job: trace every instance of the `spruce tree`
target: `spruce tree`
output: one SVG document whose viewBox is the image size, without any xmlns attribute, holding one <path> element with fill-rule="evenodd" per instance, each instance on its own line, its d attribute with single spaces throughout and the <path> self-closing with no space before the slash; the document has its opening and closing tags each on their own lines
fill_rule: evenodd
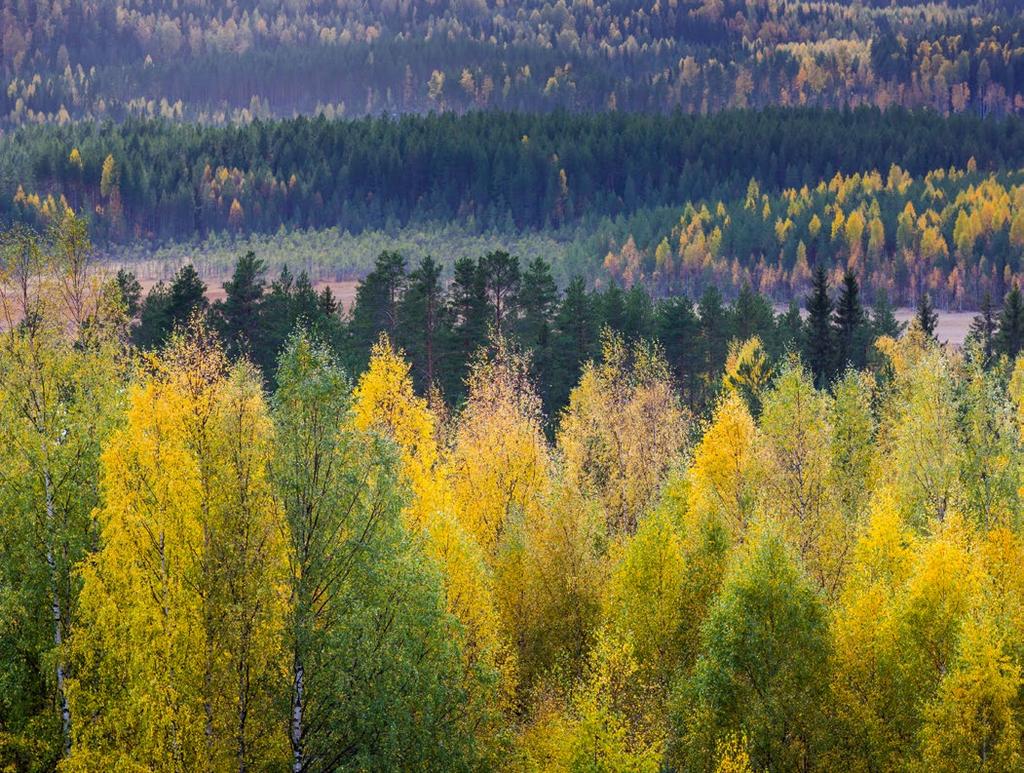
<svg viewBox="0 0 1024 773">
<path fill-rule="evenodd" d="M 553 336 L 554 342 L 554 355 L 552 381 L 549 393 L 549 404 L 545 406 L 548 415 L 552 416 L 568 402 L 569 393 L 578 381 L 584 364 L 598 355 L 599 320 L 594 297 L 588 293 L 583 278 L 578 276 L 572 279 L 567 287 L 562 301 L 555 315 Z"/>
<path fill-rule="evenodd" d="M 883 336 L 888 336 L 894 338 L 898 337 L 903 331 L 906 323 L 901 323 L 896 320 L 893 307 L 890 302 L 888 292 L 884 289 L 880 289 L 876 291 L 871 317 L 871 331 L 872 337 L 877 338 Z"/>
<path fill-rule="evenodd" d="M 915 320 L 923 333 L 928 337 L 934 339 L 938 321 L 938 315 L 934 308 L 929 293 L 922 293 L 919 299 L 915 314 Z"/>
<path fill-rule="evenodd" d="M 545 407 L 549 407 L 554 362 L 552 358 L 553 346 L 552 328 L 558 301 L 558 289 L 551 272 L 550 264 L 538 257 L 529 263 L 523 276 L 520 294 L 521 317 L 518 323 L 518 336 L 524 348 L 530 352 L 534 375 Z"/>
<path fill-rule="evenodd" d="M 406 280 L 406 267 L 404 258 L 399 253 L 384 251 L 377 257 L 373 270 L 358 284 L 349 324 L 350 352 L 349 362 L 352 372 L 362 372 L 368 361 L 370 349 L 382 332 L 394 339 L 398 323 L 398 305 Z"/>
<path fill-rule="evenodd" d="M 867 332 L 865 322 L 865 315 L 860 301 L 858 281 L 854 273 L 848 269 L 845 273 L 833 317 L 834 322 L 837 360 L 840 369 L 850 366 L 854 368 L 862 368 L 866 363 Z"/>
<path fill-rule="evenodd" d="M 713 285 L 708 285 L 698 304 L 698 312 L 700 332 L 699 347 L 705 385 L 700 398 L 701 402 L 710 399 L 716 390 L 728 355 L 728 344 L 732 336 L 731 316 L 725 306 L 720 291 Z"/>
<path fill-rule="evenodd" d="M 520 296 L 522 315 L 518 325 L 519 337 L 525 348 L 534 348 L 547 345 L 554 313 L 558 302 L 558 289 L 551 272 L 551 265 L 539 257 L 529 263 L 522 277 Z"/>
<path fill-rule="evenodd" d="M 808 315 L 805 326 L 805 338 L 804 357 L 814 377 L 816 385 L 820 388 L 828 385 L 834 373 L 834 351 L 832 321 L 833 305 L 828 293 L 828 285 L 826 272 L 822 266 L 818 266 L 814 275 L 811 294 L 806 301 Z"/>
<path fill-rule="evenodd" d="M 625 293 L 617 283 L 613 282 L 602 292 L 595 295 L 596 307 L 600 328 L 606 327 L 618 333 L 624 333 L 625 325 Z"/>
<path fill-rule="evenodd" d="M 792 299 L 786 312 L 780 315 L 777 321 L 777 344 L 780 352 L 792 351 L 797 352 L 803 350 L 803 322 L 798 301 Z"/>
<path fill-rule="evenodd" d="M 632 341 L 651 338 L 654 333 L 654 308 L 650 295 L 642 284 L 634 284 L 624 295 L 623 318 L 622 332 L 625 340 Z"/>
<path fill-rule="evenodd" d="M 655 314 L 656 334 L 663 348 L 666 360 L 676 382 L 682 388 L 685 399 L 694 408 L 700 391 L 700 380 L 701 368 L 700 349 L 697 344 L 700 334 L 700 325 L 691 300 L 683 296 L 677 296 L 658 301 Z"/>
<path fill-rule="evenodd" d="M 967 337 L 969 341 L 977 342 L 980 347 L 985 363 L 991 359 L 994 351 L 995 339 L 998 328 L 995 312 L 990 292 L 985 291 L 978 314 L 972 320 Z"/>
<path fill-rule="evenodd" d="M 1009 293 L 1005 296 L 1002 310 L 1000 314 L 998 332 L 996 338 L 996 351 L 1014 360 L 1024 346 L 1024 299 L 1016 281 Z"/>
<path fill-rule="evenodd" d="M 743 342 L 753 336 L 759 336 L 766 347 L 774 347 L 776 336 L 774 314 L 770 304 L 765 297 L 755 292 L 745 280 L 732 307 L 732 335 Z"/>
</svg>

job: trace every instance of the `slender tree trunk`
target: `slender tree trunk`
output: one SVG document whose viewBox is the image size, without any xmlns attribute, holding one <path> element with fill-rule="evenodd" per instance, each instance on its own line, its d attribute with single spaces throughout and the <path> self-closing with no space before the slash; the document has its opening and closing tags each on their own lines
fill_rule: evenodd
<svg viewBox="0 0 1024 773">
<path fill-rule="evenodd" d="M 53 624 L 53 641 L 57 652 L 56 665 L 57 694 L 61 715 L 62 749 L 65 758 L 71 751 L 71 716 L 65 690 L 66 670 L 62 651 L 64 619 L 59 592 L 59 581 L 53 545 L 55 510 L 51 476 L 47 469 L 44 476 L 45 501 L 47 525 L 47 544 L 46 559 L 50 575 L 51 589 L 51 608 Z"/>
<path fill-rule="evenodd" d="M 293 756 L 292 773 L 302 773 L 306 764 L 304 744 L 305 726 L 304 718 L 305 702 L 304 665 L 296 647 L 293 664 L 293 682 L 292 709 L 290 733 Z"/>
</svg>

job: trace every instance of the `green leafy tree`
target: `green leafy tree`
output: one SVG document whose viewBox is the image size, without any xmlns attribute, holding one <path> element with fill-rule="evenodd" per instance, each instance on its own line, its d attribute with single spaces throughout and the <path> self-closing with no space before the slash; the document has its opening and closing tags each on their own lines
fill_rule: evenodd
<svg viewBox="0 0 1024 773">
<path fill-rule="evenodd" d="M 677 719 L 680 738 L 677 756 L 682 769 L 704 770 L 705 760 L 712 759 L 718 741 L 740 731 L 747 736 L 752 765 L 759 770 L 804 770 L 813 768 L 823 741 L 822 708 L 825 704 L 829 650 L 828 624 L 825 610 L 811 582 L 806 578 L 780 536 L 769 528 L 749 545 L 726 575 L 701 633 L 702 654 L 685 686 Z"/>
<path fill-rule="evenodd" d="M 291 599 L 290 649 L 291 705 L 289 732 L 294 770 L 383 769 L 411 766 L 418 769 L 462 769 L 471 765 L 474 753 L 471 707 L 465 701 L 462 661 L 454 620 L 445 612 L 440 575 L 400 519 L 409 494 L 400 479 L 400 462 L 394 446 L 381 436 L 356 430 L 346 418 L 351 402 L 350 383 L 328 350 L 299 333 L 289 341 L 280 363 L 274 409 L 277 438 L 273 479 L 285 511 L 292 558 L 289 586 Z"/>
</svg>

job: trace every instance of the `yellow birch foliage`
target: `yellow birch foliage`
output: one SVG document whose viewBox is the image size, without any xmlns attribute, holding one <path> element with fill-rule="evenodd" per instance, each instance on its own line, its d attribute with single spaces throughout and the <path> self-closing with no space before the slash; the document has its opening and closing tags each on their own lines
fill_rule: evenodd
<svg viewBox="0 0 1024 773">
<path fill-rule="evenodd" d="M 595 495 L 603 503 L 610 531 L 633 533 L 642 514 L 653 500 L 668 471 L 679 462 L 687 440 L 689 417 L 672 385 L 667 366 L 659 348 L 641 341 L 629 348 L 617 334 L 605 333 L 601 364 L 587 364 L 561 418 L 557 441 L 566 475 L 582 489 Z"/>
<path fill-rule="evenodd" d="M 757 429 L 746 405 L 740 396 L 734 393 L 724 397 L 719 403 L 695 451 L 690 474 L 692 482 L 690 511 L 698 518 L 707 514 L 722 519 L 735 540 L 741 537 L 753 515 L 755 455 Z"/>
<path fill-rule="evenodd" d="M 453 510 L 459 521 L 487 556 L 494 557 L 511 518 L 523 516 L 538 506 L 538 500 L 546 485 L 549 472 L 547 449 L 541 428 L 541 403 L 530 383 L 528 359 L 500 338 L 496 343 L 493 357 L 478 356 L 467 379 L 468 399 L 457 421 L 451 452 L 446 459 L 446 481 L 451 493 Z"/>
<path fill-rule="evenodd" d="M 360 377 L 353 395 L 353 424 L 362 431 L 375 429 L 393 438 L 400 450 L 404 475 L 415 495 L 406 510 L 407 524 L 416 531 L 425 528 L 434 514 L 445 507 L 442 488 L 437 485 L 436 469 L 438 454 L 436 421 L 425 400 L 414 393 L 409 364 L 392 346 L 385 335 L 372 347 L 369 367 Z"/>
<path fill-rule="evenodd" d="M 409 364 L 384 336 L 373 348 L 368 368 L 361 376 L 354 392 L 352 422 L 361 430 L 373 429 L 393 438 L 400 450 L 403 472 L 414 494 L 405 512 L 409 528 L 426 533 L 428 554 L 437 561 L 443 572 L 447 608 L 463 626 L 463 651 L 470 665 L 492 666 L 502 662 L 498 615 L 494 599 L 493 583 L 485 552 L 454 512 L 440 466 L 436 421 L 426 402 L 414 393 Z M 506 664 L 505 669 L 514 672 L 514 665 Z M 513 677 L 506 674 L 506 682 Z"/>
<path fill-rule="evenodd" d="M 845 521 L 835 503 L 831 483 L 832 438 L 831 416 L 832 401 L 829 395 L 816 391 L 808 373 L 800 365 L 789 365 L 780 375 L 773 389 L 765 397 L 760 426 L 758 457 L 760 470 L 759 505 L 764 517 L 778 522 L 785 537 L 802 557 L 806 569 L 828 596 L 834 595 L 839 588 L 847 555 L 854 539 L 853 525 Z"/>
<path fill-rule="evenodd" d="M 833 640 L 832 685 L 836 763 L 855 771 L 885 769 L 892 766 L 903 743 L 892 715 L 899 706 L 905 706 L 908 698 L 902 689 L 896 649 L 897 643 L 895 603 L 912 571 L 915 549 L 914 535 L 904 526 L 891 490 L 882 490 L 874 499 L 868 519 L 854 548 L 846 586 L 835 610 L 832 630 Z"/>
<path fill-rule="evenodd" d="M 954 506 L 961 493 L 960 473 L 963 451 L 957 426 L 957 409 L 953 396 L 954 376 L 946 359 L 937 345 L 925 343 L 910 336 L 888 351 L 896 375 L 883 416 L 888 429 L 882 439 L 888 455 L 882 461 L 889 476 L 895 481 L 901 510 L 911 524 L 923 529 L 932 518 L 942 520 Z"/>
<path fill-rule="evenodd" d="M 199 339 L 177 340 L 149 374 L 131 388 L 127 424 L 112 439 L 103 457 L 102 486 L 105 503 L 96 514 L 102 529 L 101 548 L 83 567 L 79 625 L 71 646 L 75 668 L 68 695 L 76 713 L 90 720 L 75 723 L 73 752 L 66 769 L 191 770 L 239 765 L 263 769 L 287 759 L 286 713 L 278 700 L 285 685 L 283 635 L 287 609 L 286 588 L 287 553 L 281 512 L 265 479 L 273 432 L 257 377 L 251 369 L 241 366 L 228 373 L 220 350 Z"/>
<path fill-rule="evenodd" d="M 925 723 L 921 733 L 922 755 L 921 770 L 955 773 L 968 770 L 981 772 L 1020 770 L 1022 762 L 1022 731 L 1019 700 L 1020 690 L 1024 685 L 1020 666 L 1004 652 L 996 630 L 987 620 L 967 622 L 960 642 L 958 662 L 955 668 L 944 676 L 935 697 L 924 709 Z"/>
</svg>

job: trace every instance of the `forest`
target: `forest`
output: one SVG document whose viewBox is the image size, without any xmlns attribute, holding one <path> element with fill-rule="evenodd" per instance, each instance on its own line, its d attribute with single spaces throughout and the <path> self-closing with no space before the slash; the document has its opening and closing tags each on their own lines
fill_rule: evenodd
<svg viewBox="0 0 1024 773">
<path fill-rule="evenodd" d="M 0 0 L 0 773 L 313 773 L 399 771 L 487 773 L 1024 773 L 1024 16 L 1014 0 Z"/>
<path fill-rule="evenodd" d="M 706 116 L 605 113 L 593 115 L 481 113 L 351 121 L 302 118 L 215 128 L 148 120 L 24 128 L 0 138 L 0 222 L 44 228 L 67 208 L 87 214 L 92 240 L 109 252 L 178 244 L 175 253 L 201 252 L 203 242 L 337 229 L 352 235 L 413 229 L 412 241 L 428 240 L 441 224 L 463 230 L 460 237 L 439 242 L 446 277 L 473 234 L 518 244 L 547 239 L 543 248 L 563 253 L 554 270 L 562 284 L 578 272 L 591 282 L 643 283 L 652 294 L 697 293 L 712 283 L 732 298 L 744 282 L 781 304 L 806 294 L 812 266 L 821 261 L 839 281 L 847 267 L 860 272 L 870 296 L 882 289 L 899 305 L 913 305 L 926 290 L 940 307 L 977 309 L 986 292 L 1000 299 L 1020 276 L 1024 232 L 1024 188 L 1020 181 L 1024 125 L 1018 116 L 1000 118 L 863 108 L 843 112 L 796 108 L 729 111 Z M 341 253 L 318 258 L 318 270 L 358 276 L 369 270 L 372 253 L 350 242 Z"/>
<path fill-rule="evenodd" d="M 211 124 L 319 113 L 333 117 L 490 109 L 542 112 L 557 109 L 577 111 L 709 112 L 729 108 L 810 105 L 831 108 L 862 105 L 930 108 L 942 113 L 1017 114 L 1024 106 L 1024 26 L 1016 0 L 805 2 L 794 0 L 669 0 L 665 2 L 549 0 L 498 0 L 411 2 L 276 2 L 249 0 L 96 0 L 86 3 L 3 1 L 0 5 L 0 126 L 152 116 Z"/>
<path fill-rule="evenodd" d="M 144 295 L 129 272 L 112 273 L 94 261 L 85 221 L 69 212 L 42 237 L 22 228 L 4 232 L 0 338 L 0 503 L 6 523 L 0 535 L 0 757 L 11 770 L 521 770 L 525 771 L 1018 770 L 1023 767 L 1024 507 L 1024 297 L 1015 285 L 997 311 L 988 303 L 962 350 L 939 345 L 927 293 L 906 332 L 881 307 L 863 308 L 854 271 L 835 289 L 819 268 L 804 306 L 776 318 L 768 301 L 748 288 L 713 321 L 714 288 L 701 299 L 699 317 L 686 297 L 653 302 L 643 289 L 587 291 L 579 281 L 558 293 L 546 264 L 497 252 L 459 262 L 457 282 L 437 295 L 436 263 L 381 254 L 348 313 L 301 275 L 266 278 L 256 255 L 241 256 L 222 299 L 209 306 L 191 267 Z M 565 396 L 554 400 L 543 363 L 578 355 Z M 587 349 L 565 339 L 586 334 Z"/>
</svg>

